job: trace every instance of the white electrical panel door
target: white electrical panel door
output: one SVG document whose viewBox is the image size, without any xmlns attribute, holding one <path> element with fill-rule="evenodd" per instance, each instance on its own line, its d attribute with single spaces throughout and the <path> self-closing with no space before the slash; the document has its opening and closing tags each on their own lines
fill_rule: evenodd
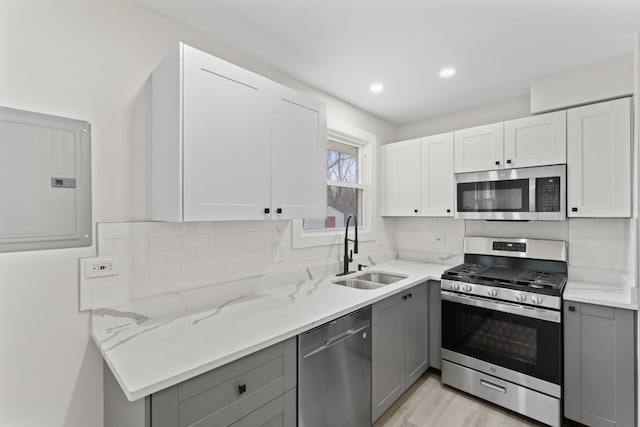
<svg viewBox="0 0 640 427">
<path fill-rule="evenodd" d="M 566 110 L 508 121 L 504 123 L 504 168 L 541 166 L 566 163 Z"/>
<path fill-rule="evenodd" d="M 421 206 L 420 215 L 425 216 L 436 216 L 445 217 L 454 215 L 454 191 L 455 187 L 453 167 L 454 161 L 453 132 L 427 137 L 421 139 Z"/>
<path fill-rule="evenodd" d="M 0 252 L 87 246 L 91 246 L 90 125 L 86 122 L 7 108 L 0 108 L 0 192 L 2 199 L 0 206 Z"/>
<path fill-rule="evenodd" d="M 417 216 L 421 215 L 420 211 L 421 175 L 420 139 L 406 141 L 383 145 L 383 158 L 385 198 L 385 216 Z"/>
<path fill-rule="evenodd" d="M 631 101 L 629 97 L 616 100 L 589 105 L 568 110 L 568 134 L 567 177 L 568 217 L 631 217 Z"/>
<path fill-rule="evenodd" d="M 454 135 L 455 159 L 455 173 L 500 169 L 503 169 L 503 145 L 504 141 L 503 122 L 487 125 L 455 131 Z"/>
<path fill-rule="evenodd" d="M 265 78 L 188 46 L 184 46 L 183 123 L 183 154 L 184 158 L 183 175 L 183 221 L 218 220 L 265 219 L 265 209 L 270 209 L 270 144 L 269 139 L 270 117 L 270 98 L 267 92 L 270 82 Z"/>
<path fill-rule="evenodd" d="M 324 218 L 327 213 L 326 146 L 326 114 L 324 104 L 284 87 L 274 87 L 273 111 L 270 136 L 271 148 L 271 218 L 280 219 L 303 218 Z"/>
</svg>

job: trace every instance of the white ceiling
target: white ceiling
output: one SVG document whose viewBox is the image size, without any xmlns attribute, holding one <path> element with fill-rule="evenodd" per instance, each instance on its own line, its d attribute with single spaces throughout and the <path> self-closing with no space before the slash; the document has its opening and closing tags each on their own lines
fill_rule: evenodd
<svg viewBox="0 0 640 427">
<path fill-rule="evenodd" d="M 636 31 L 640 31 L 640 0 L 135 0 L 140 3 L 198 31 L 251 58 L 396 124 L 401 124 L 525 95 L 530 79 L 618 55 L 633 52 Z M 438 77 L 439 70 L 450 64 L 459 70 L 455 78 L 444 80 Z M 375 96 L 368 91 L 369 84 L 380 81 L 385 85 L 385 91 Z"/>
</svg>

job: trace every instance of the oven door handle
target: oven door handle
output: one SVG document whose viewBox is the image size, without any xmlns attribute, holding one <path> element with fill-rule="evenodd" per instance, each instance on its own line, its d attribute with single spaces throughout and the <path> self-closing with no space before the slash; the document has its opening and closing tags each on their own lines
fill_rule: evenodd
<svg viewBox="0 0 640 427">
<path fill-rule="evenodd" d="M 516 315 L 557 323 L 561 323 L 561 312 L 550 310 L 527 306 L 506 302 L 498 302 L 479 297 L 464 295 L 442 290 L 441 295 L 442 300 L 445 300 L 466 305 L 478 307 Z"/>
</svg>

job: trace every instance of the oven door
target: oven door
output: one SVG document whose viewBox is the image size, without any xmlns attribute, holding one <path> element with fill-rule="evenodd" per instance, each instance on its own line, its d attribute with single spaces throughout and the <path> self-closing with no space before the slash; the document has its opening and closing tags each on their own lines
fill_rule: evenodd
<svg viewBox="0 0 640 427">
<path fill-rule="evenodd" d="M 448 351 L 497 366 L 548 382 L 559 385 L 561 381 L 561 372 L 562 350 L 560 312 L 454 293 L 442 290 L 442 349 Z"/>
</svg>

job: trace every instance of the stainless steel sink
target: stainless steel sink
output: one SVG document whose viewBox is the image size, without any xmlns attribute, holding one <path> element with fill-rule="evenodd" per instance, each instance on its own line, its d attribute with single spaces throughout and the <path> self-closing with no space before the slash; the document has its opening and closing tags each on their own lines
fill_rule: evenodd
<svg viewBox="0 0 640 427">
<path fill-rule="evenodd" d="M 377 284 L 386 285 L 394 283 L 407 277 L 407 276 L 389 274 L 385 273 L 379 273 L 374 272 L 370 273 L 366 273 L 358 276 L 354 279 L 361 280 L 377 283 Z"/>
<path fill-rule="evenodd" d="M 331 283 L 343 286 L 360 289 L 377 289 L 385 285 L 356 279 L 344 279 L 342 280 L 335 281 Z"/>
<path fill-rule="evenodd" d="M 407 277 L 407 276 L 389 274 L 372 272 L 373 273 L 365 273 L 351 278 L 338 280 L 331 283 L 343 286 L 360 289 L 376 289 L 394 283 Z"/>
</svg>

